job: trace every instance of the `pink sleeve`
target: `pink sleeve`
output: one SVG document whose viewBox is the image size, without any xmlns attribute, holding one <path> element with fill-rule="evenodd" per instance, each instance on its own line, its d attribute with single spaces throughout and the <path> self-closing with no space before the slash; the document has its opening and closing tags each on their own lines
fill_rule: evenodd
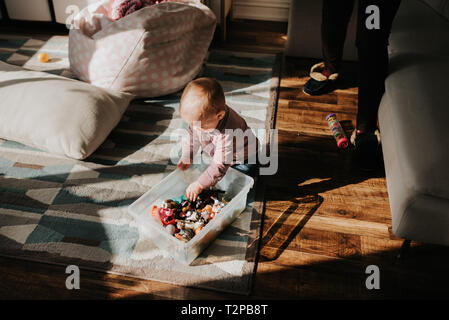
<svg viewBox="0 0 449 320">
<path fill-rule="evenodd" d="M 212 162 L 206 170 L 202 173 L 198 179 L 198 182 L 205 188 L 213 186 L 219 181 L 223 178 L 227 171 L 230 166 L 230 164 L 216 163 L 213 161 Z"/>
<path fill-rule="evenodd" d="M 191 126 L 190 125 L 188 131 L 188 135 L 187 137 L 183 137 L 182 144 L 182 154 L 181 158 L 184 159 L 188 159 L 193 160 L 193 156 L 197 153 L 200 146 L 200 144 L 199 140 Z"/>
<path fill-rule="evenodd" d="M 212 162 L 206 170 L 202 173 L 198 179 L 198 181 L 204 188 L 209 187 L 214 185 L 223 178 L 226 173 L 228 169 L 231 165 L 233 160 L 233 148 L 232 137 L 224 134 L 222 134 L 214 141 L 215 147 L 215 151 Z"/>
</svg>

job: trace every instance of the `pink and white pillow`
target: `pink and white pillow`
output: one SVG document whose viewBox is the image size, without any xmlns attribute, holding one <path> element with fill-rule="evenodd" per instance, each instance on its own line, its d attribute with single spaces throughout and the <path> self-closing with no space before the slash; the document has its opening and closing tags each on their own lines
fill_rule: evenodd
<svg viewBox="0 0 449 320">
<path fill-rule="evenodd" d="M 139 97 L 154 97 L 172 93 L 181 89 L 198 74 L 206 57 L 216 24 L 216 18 L 209 8 L 194 0 L 169 1 L 142 8 L 115 21 L 111 17 L 112 0 L 104 0 L 84 8 L 75 18 L 74 23 L 75 28 L 71 29 L 69 37 L 69 57 L 71 70 L 79 79 L 100 87 L 129 93 Z"/>
</svg>

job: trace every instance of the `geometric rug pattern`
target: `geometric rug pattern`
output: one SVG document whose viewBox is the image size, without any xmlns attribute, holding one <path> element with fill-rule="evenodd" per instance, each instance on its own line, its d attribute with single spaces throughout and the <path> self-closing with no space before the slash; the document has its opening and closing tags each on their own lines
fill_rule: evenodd
<svg viewBox="0 0 449 320">
<path fill-rule="evenodd" d="M 249 194 L 247 209 L 189 266 L 180 264 L 159 249 L 142 233 L 127 210 L 128 206 L 154 185 L 175 169 L 175 164 L 170 162 L 169 151 L 180 143 L 170 138 L 174 130 L 188 127 L 179 117 L 179 92 L 169 96 L 132 102 L 120 122 L 97 151 L 85 160 L 81 161 L 55 155 L 11 141 L 0 139 L 0 255 L 59 264 L 75 264 L 79 267 L 183 285 L 243 294 L 250 292 L 262 214 L 253 208 L 254 190 Z M 273 97 L 273 67 L 276 61 L 274 55 L 214 50 L 210 52 L 201 75 L 216 78 L 223 86 L 228 104 L 243 116 L 253 129 L 268 129 L 271 101 Z M 67 57 L 68 37 L 56 36 L 46 40 L 0 35 L 0 60 L 34 70 L 38 70 L 73 78 Z M 36 56 L 40 51 L 51 55 L 50 64 L 39 63 Z M 257 130 L 258 138 L 264 143 L 265 131 Z"/>
</svg>

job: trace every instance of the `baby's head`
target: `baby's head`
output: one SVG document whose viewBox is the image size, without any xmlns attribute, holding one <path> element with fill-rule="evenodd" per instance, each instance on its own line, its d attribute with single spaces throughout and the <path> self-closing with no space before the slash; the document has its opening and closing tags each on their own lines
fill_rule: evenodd
<svg viewBox="0 0 449 320">
<path fill-rule="evenodd" d="M 215 79 L 209 78 L 200 78 L 190 82 L 184 89 L 180 102 L 180 114 L 182 119 L 191 125 L 203 130 L 208 131 L 214 130 L 217 126 L 219 122 L 225 115 L 225 99 L 223 90 L 220 84 Z"/>
</svg>

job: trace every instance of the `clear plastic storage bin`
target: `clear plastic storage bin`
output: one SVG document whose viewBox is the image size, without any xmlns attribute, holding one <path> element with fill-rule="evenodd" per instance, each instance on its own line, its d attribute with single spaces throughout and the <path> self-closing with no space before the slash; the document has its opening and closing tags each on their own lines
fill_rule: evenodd
<svg viewBox="0 0 449 320">
<path fill-rule="evenodd" d="M 151 215 L 151 209 L 153 205 L 160 205 L 157 201 L 178 197 L 184 194 L 189 184 L 196 180 L 207 167 L 207 165 L 204 164 L 200 165 L 192 165 L 188 170 L 182 171 L 177 169 L 162 180 L 129 206 L 129 211 L 139 224 L 140 230 L 150 237 L 158 247 L 166 251 L 177 260 L 188 265 L 242 212 L 246 209 L 247 196 L 254 183 L 254 179 L 232 168 L 229 169 L 223 179 L 216 184 L 215 188 L 225 191 L 223 198 L 229 201 L 217 215 L 196 235 L 189 242 L 184 242 L 171 235 L 166 231 L 164 226 Z"/>
</svg>

